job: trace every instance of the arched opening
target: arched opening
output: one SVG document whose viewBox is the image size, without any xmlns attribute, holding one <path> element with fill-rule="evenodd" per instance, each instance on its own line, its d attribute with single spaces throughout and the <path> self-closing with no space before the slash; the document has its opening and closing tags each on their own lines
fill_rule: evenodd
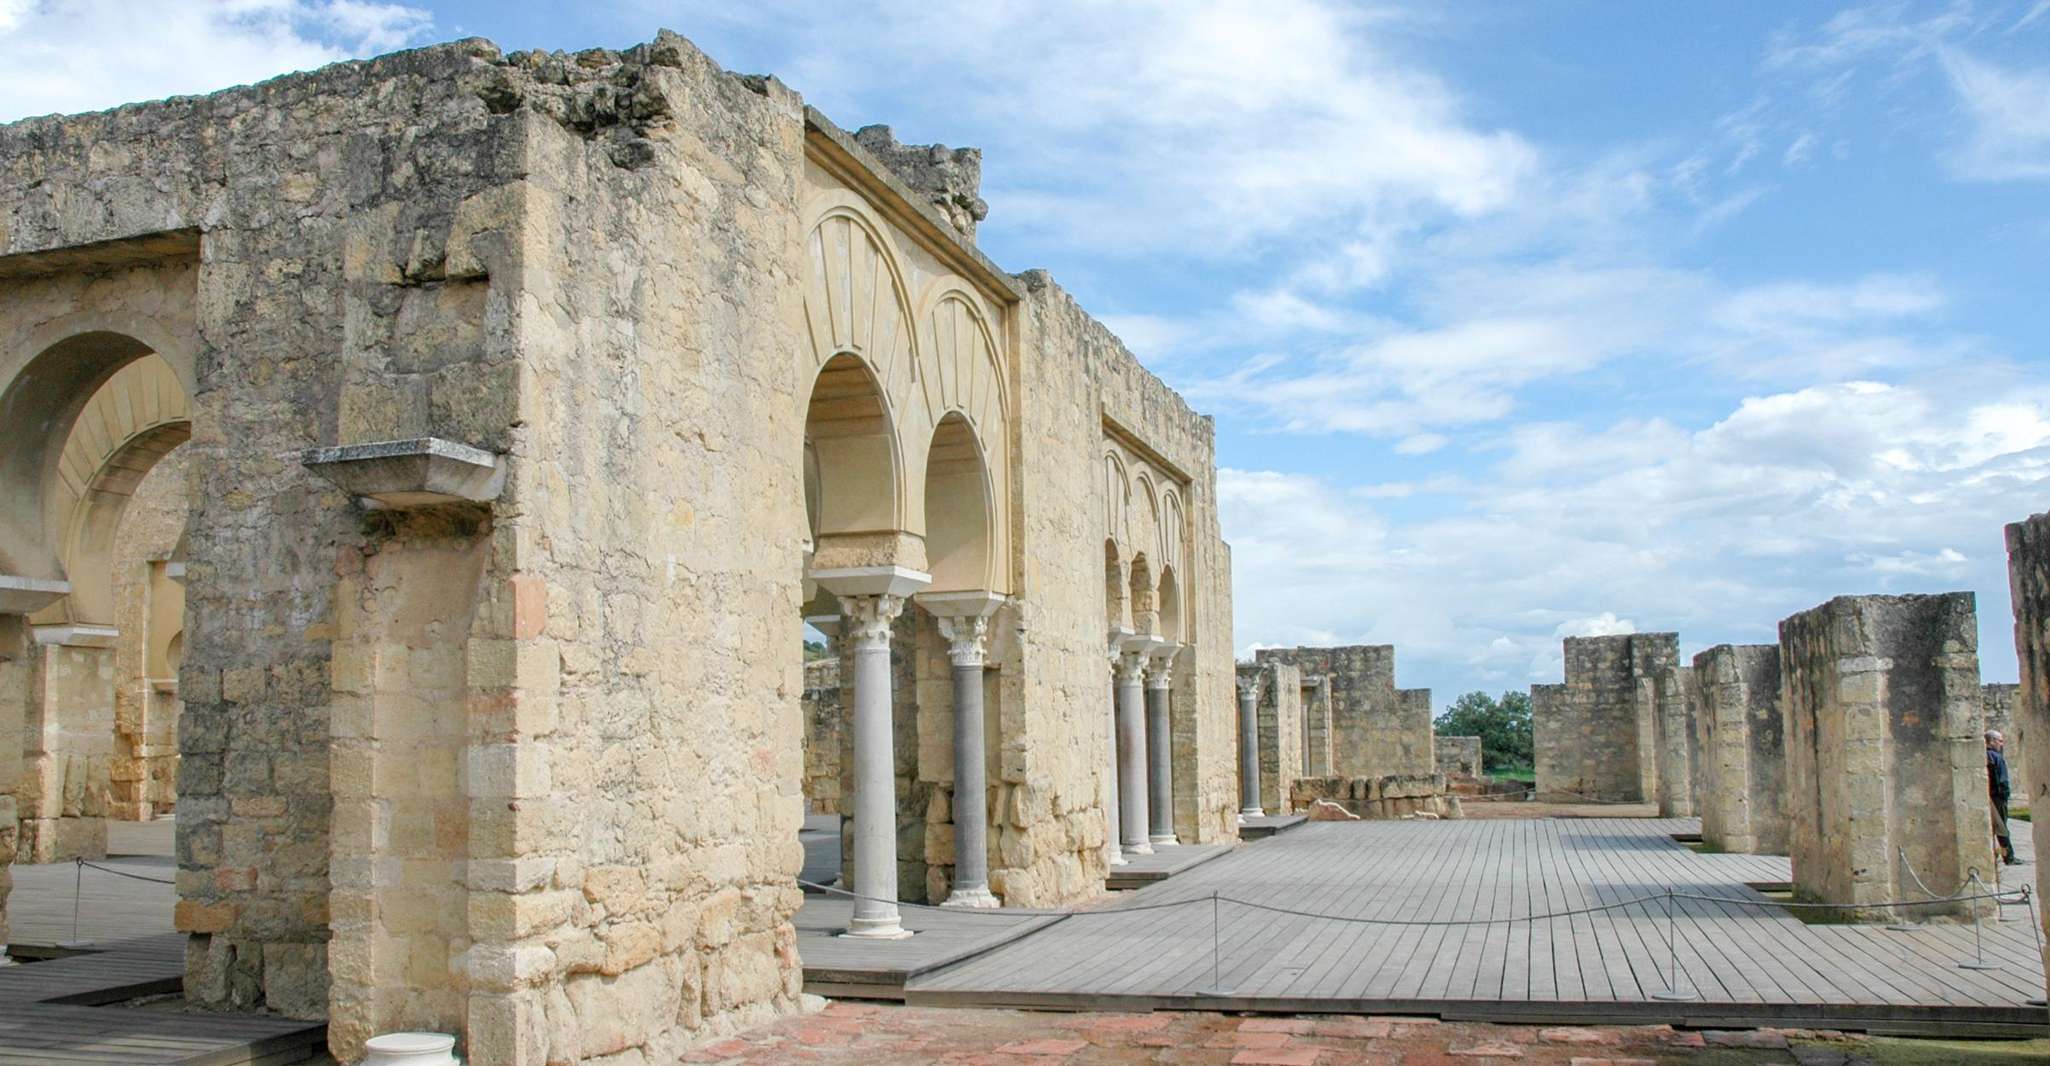
<svg viewBox="0 0 2050 1066">
<path fill-rule="evenodd" d="M 806 499 L 816 553 L 823 549 L 828 538 L 844 535 L 893 531 L 902 528 L 897 453 L 892 426 L 879 385 L 866 363 L 852 354 L 842 353 L 823 365 L 815 382 L 807 412 L 804 443 Z"/>
<path fill-rule="evenodd" d="M 1179 644 L 1183 640 L 1182 607 L 1178 586 L 1173 568 L 1164 565 L 1161 569 L 1156 600 L 1160 637 Z"/>
<path fill-rule="evenodd" d="M 1105 546 L 1105 593 L 1106 625 L 1108 629 L 1129 628 L 1126 611 L 1127 599 L 1125 575 L 1116 541 L 1107 540 Z"/>
<path fill-rule="evenodd" d="M 1129 608 L 1132 628 L 1141 635 L 1157 635 L 1159 623 L 1156 596 L 1156 587 L 1151 563 L 1146 555 L 1142 553 L 1133 557 L 1129 581 Z"/>
<path fill-rule="evenodd" d="M 950 413 L 941 420 L 933 435 L 927 457 L 924 497 L 926 554 L 932 592 L 988 590 L 992 587 L 990 568 L 992 511 L 990 478 L 983 450 L 970 423 L 958 413 Z"/>
<path fill-rule="evenodd" d="M 31 616 L 33 678 L 24 707 L 17 858 L 24 862 L 53 862 L 106 855 L 106 819 L 145 820 L 170 813 L 175 804 L 178 701 L 176 671 L 185 628 L 182 569 L 172 566 L 189 511 L 184 443 L 192 433 L 186 393 L 175 368 L 138 340 L 99 331 L 53 344 L 15 379 L 0 406 L 40 430 L 9 441 L 0 468 L 7 496 L 24 504 L 4 532 L 14 553 L 8 563 L 63 576 L 70 590 Z"/>
</svg>

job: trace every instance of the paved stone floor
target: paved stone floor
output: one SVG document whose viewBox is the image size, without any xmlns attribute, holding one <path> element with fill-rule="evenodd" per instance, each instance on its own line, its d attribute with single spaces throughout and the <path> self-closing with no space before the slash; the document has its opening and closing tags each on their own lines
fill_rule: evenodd
<svg viewBox="0 0 2050 1066">
<path fill-rule="evenodd" d="M 1650 1064 L 1848 1066 L 1899 1063 L 2003 1064 L 2046 1061 L 2045 1041 L 1954 1044 L 1869 1038 L 1855 1034 L 1807 1030 L 1677 1031 L 1669 1027 L 1526 1027 L 1375 1017 L 1238 1017 L 1206 1012 L 1163 1012 L 1144 1014 L 1069 1014 L 909 1007 L 833 1002 L 822 1011 L 706 1045 L 686 1058 L 693 1063 L 997 1066 L 1164 1063 L 1191 1066 L 1472 1066 L 1512 1062 L 1537 1066 L 1646 1066 Z"/>
</svg>

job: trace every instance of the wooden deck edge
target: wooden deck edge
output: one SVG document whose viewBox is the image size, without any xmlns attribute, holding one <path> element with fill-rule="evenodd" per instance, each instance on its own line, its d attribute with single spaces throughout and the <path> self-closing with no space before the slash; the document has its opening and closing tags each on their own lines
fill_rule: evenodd
<svg viewBox="0 0 2050 1066">
<path fill-rule="evenodd" d="M 984 940 L 962 946 L 954 951 L 901 968 L 861 968 L 825 965 L 803 967 L 806 989 L 810 990 L 813 983 L 874 988 L 900 988 L 908 981 L 975 958 L 1067 919 L 1069 914 L 1049 915 L 1018 923 Z"/>
<path fill-rule="evenodd" d="M 76 993 L 36 1000 L 38 1002 L 61 1005 L 94 1007 L 115 1004 L 142 997 L 178 993 L 183 991 L 183 979 L 181 975 L 100 987 Z"/>
<path fill-rule="evenodd" d="M 1269 1014 L 1421 1015 L 1456 1021 L 1504 1024 L 1615 1025 L 1666 1025 L 1694 1029 L 1808 1028 L 1862 1031 L 1886 1035 L 1995 1038 L 2035 1038 L 2050 1035 L 2050 1016 L 2040 1007 L 1895 1006 L 1836 1004 L 1781 1004 L 1564 1001 L 1363 1000 L 1242 997 L 1198 993 L 1136 994 L 930 990 L 906 987 L 902 1000 L 907 1006 L 1137 1012 L 1156 1010 L 1195 1010 Z"/>
<path fill-rule="evenodd" d="M 328 1023 L 308 1021 L 304 1028 L 247 1041 L 240 1045 L 188 1057 L 179 1066 L 265 1066 L 269 1064 L 302 1061 L 326 1050 Z M 291 1057 L 294 1052 L 300 1052 L 300 1058 Z"/>
<path fill-rule="evenodd" d="M 1159 883 L 1215 860 L 1236 852 L 1237 846 L 1220 848 L 1192 858 L 1184 864 L 1172 866 L 1163 869 L 1131 871 L 1124 873 L 1112 872 L 1106 875 L 1105 884 L 1108 890 L 1132 890 Z"/>
</svg>

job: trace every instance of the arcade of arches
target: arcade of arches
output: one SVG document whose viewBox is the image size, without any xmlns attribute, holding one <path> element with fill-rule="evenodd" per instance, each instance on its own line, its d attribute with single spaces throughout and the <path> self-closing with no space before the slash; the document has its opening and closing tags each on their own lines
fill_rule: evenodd
<svg viewBox="0 0 2050 1066">
<path fill-rule="evenodd" d="M 196 1006 L 322 1017 L 344 1062 L 375 1032 L 416 1027 L 461 1033 L 465 1061 L 488 1064 L 672 1058 L 691 1041 L 797 1007 L 798 830 L 807 808 L 845 813 L 853 936 L 903 936 L 894 900 L 1046 907 L 1100 893 L 1109 867 L 1132 850 L 1234 839 L 1239 801 L 1227 548 L 1219 537 L 1211 427 L 1042 272 L 1004 273 L 974 247 L 974 154 L 898 146 L 883 128 L 847 135 L 776 80 L 730 75 L 674 34 L 623 53 L 507 56 L 476 40 L 347 64 L 212 95 L 0 126 L 0 609 L 0 737 L 0 780 L 24 862 L 95 849 L 96 819 L 177 812 L 177 925 L 188 935 L 186 995 Z M 798 650 L 808 631 L 828 635 L 839 681 L 824 683 Z"/>
</svg>

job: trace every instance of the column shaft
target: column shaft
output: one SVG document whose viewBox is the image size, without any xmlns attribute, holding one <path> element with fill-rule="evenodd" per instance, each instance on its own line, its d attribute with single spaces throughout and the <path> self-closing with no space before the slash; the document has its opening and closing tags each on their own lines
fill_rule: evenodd
<svg viewBox="0 0 2050 1066">
<path fill-rule="evenodd" d="M 903 606 L 900 596 L 843 597 L 842 604 L 852 632 L 854 682 L 853 737 L 855 772 L 853 806 L 854 911 L 847 936 L 893 938 L 910 935 L 901 928 L 897 901 L 898 883 L 892 693 L 890 670 L 890 625 Z"/>
<path fill-rule="evenodd" d="M 1150 842 L 1156 845 L 1178 844 L 1173 824 L 1172 753 L 1170 743 L 1170 693 L 1167 670 L 1163 665 L 1147 682 L 1145 695 L 1148 721 L 1147 742 L 1150 768 L 1148 812 Z"/>
<path fill-rule="evenodd" d="M 1121 842 L 1127 853 L 1150 854 L 1147 778 L 1147 751 L 1142 672 L 1143 656 L 1136 652 L 1127 652 L 1120 659 L 1118 678 L 1117 737 L 1119 767 L 1119 797 Z"/>
<path fill-rule="evenodd" d="M 1238 689 L 1239 729 L 1240 740 L 1241 818 L 1265 816 L 1260 802 L 1259 783 L 1258 714 L 1257 707 L 1258 681 L 1256 677 L 1249 682 L 1241 680 Z"/>
<path fill-rule="evenodd" d="M 1117 703 L 1116 657 L 1113 652 L 1110 674 L 1108 725 L 1109 786 L 1106 791 L 1107 841 L 1107 863 L 1112 866 L 1127 864 L 1121 845 L 1121 825 L 1119 795 L 1120 789 L 1119 780 L 1120 776 Z"/>
<path fill-rule="evenodd" d="M 955 862 L 952 889 L 944 905 L 958 907 L 995 907 L 1001 904 L 988 889 L 987 834 L 987 798 L 983 691 L 985 618 L 939 617 L 941 633 L 949 639 L 952 668 L 954 783 L 951 806 L 955 831 Z"/>
</svg>

